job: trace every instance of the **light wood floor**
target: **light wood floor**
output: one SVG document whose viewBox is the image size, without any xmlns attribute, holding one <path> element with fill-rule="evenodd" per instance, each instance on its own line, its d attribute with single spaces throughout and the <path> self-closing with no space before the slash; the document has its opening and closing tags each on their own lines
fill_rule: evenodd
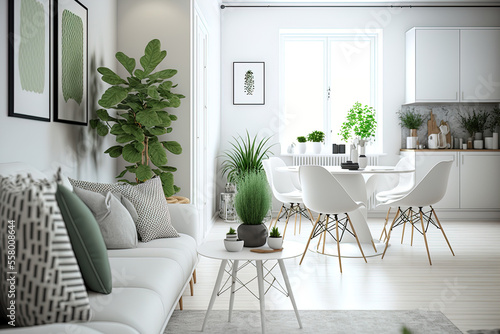
<svg viewBox="0 0 500 334">
<path fill-rule="evenodd" d="M 295 297 L 299 310 L 407 310 L 411 309 L 440 310 L 461 330 L 500 328 L 500 222 L 467 222 L 441 221 L 456 255 L 452 256 L 440 231 L 434 228 L 430 229 L 428 239 L 433 265 L 429 265 L 422 236 L 415 233 L 414 245 L 410 246 L 410 233 L 406 230 L 404 245 L 400 244 L 402 228 L 395 229 L 391 238 L 391 244 L 384 259 L 379 256 L 367 258 L 368 264 L 360 258 L 342 258 L 343 274 L 339 273 L 338 258 L 308 252 L 301 266 L 298 258 L 285 261 Z M 184 295 L 184 310 L 205 310 L 208 305 L 220 263 L 216 260 L 200 257 L 197 269 L 197 281 L 194 296 L 189 296 L 189 288 Z M 293 310 L 290 300 L 272 288 L 266 296 L 266 309 Z M 234 308 L 242 310 L 259 310 L 259 301 L 243 289 L 236 294 Z M 206 240 L 223 239 L 230 226 L 236 228 L 237 224 L 218 220 L 210 232 Z M 289 225 L 285 240 L 294 240 L 305 244 L 311 229 L 311 223 L 303 221 L 301 234 L 293 235 L 293 221 Z M 223 293 L 215 302 L 214 309 L 227 310 L 229 302 L 229 293 Z M 369 224 L 373 235 L 379 237 L 383 219 L 369 219 Z M 248 266 L 238 277 L 251 279 L 255 273 L 255 268 Z M 273 273 L 281 280 L 280 270 L 276 267 Z M 284 222 L 277 224 L 282 231 Z"/>
</svg>

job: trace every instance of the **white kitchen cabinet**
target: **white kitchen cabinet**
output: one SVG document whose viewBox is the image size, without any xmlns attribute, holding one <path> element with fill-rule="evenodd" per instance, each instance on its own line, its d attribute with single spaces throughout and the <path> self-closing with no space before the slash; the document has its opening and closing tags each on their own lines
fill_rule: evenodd
<svg viewBox="0 0 500 334">
<path fill-rule="evenodd" d="M 466 209 L 500 209 L 500 153 L 478 152 L 460 152 L 460 207 Z"/>
<path fill-rule="evenodd" d="M 417 27 L 406 32 L 406 103 L 439 102 L 500 102 L 500 43 L 500 28 L 496 27 L 486 28 L 451 28 Z"/>
<path fill-rule="evenodd" d="M 466 102 L 500 102 L 500 29 L 460 29 L 460 73 L 461 101 Z"/>
<path fill-rule="evenodd" d="M 460 35 L 458 29 L 441 29 L 437 30 L 431 29 L 416 29 L 414 28 L 406 33 L 406 70 L 407 80 L 406 103 L 421 102 L 459 102 L 459 49 Z"/>
<path fill-rule="evenodd" d="M 415 173 L 416 183 L 420 182 L 433 166 L 442 161 L 448 161 L 452 160 L 453 162 L 450 172 L 446 194 L 440 202 L 436 203 L 433 207 L 438 208 L 456 209 L 460 208 L 460 175 L 458 159 L 458 153 L 456 152 L 436 151 L 436 153 L 432 152 L 417 152 L 415 159 Z"/>
</svg>

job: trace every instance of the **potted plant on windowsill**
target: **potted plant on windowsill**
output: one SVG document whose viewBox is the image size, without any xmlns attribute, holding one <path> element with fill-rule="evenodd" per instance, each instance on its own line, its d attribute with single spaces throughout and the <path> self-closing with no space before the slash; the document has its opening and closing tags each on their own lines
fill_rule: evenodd
<svg viewBox="0 0 500 334">
<path fill-rule="evenodd" d="M 354 162 L 358 162 L 357 149 L 359 146 L 359 153 L 366 167 L 365 144 L 368 142 L 375 136 L 377 123 L 376 120 L 376 112 L 374 108 L 366 105 L 364 107 L 357 101 L 347 113 L 346 120 L 341 126 L 339 134 L 344 142 L 348 143 L 350 139 L 352 140 L 351 147 L 351 160 Z M 365 168 L 360 165 L 360 168 Z"/>
<path fill-rule="evenodd" d="M 120 77 L 109 68 L 103 67 L 98 68 L 98 72 L 102 75 L 102 80 L 112 86 L 105 91 L 98 103 L 103 109 L 96 110 L 98 118 L 90 120 L 90 125 L 101 136 L 105 136 L 109 133 L 115 136 L 119 145 L 115 145 L 109 148 L 104 152 L 115 158 L 122 156 L 124 160 L 130 164 L 117 177 L 119 181 L 134 184 L 142 183 L 156 176 L 160 177 L 166 198 L 171 196 L 181 189 L 174 184 L 174 177 L 172 173 L 176 171 L 175 167 L 167 165 L 167 151 L 176 155 L 182 153 L 182 149 L 179 143 L 161 137 L 172 132 L 172 121 L 177 120 L 177 116 L 171 114 L 163 109 L 179 107 L 183 95 L 171 92 L 176 86 L 170 80 L 178 71 L 170 68 L 152 73 L 166 56 L 166 51 L 161 49 L 160 40 L 154 39 L 147 44 L 144 55 L 139 59 L 143 69 L 136 68 L 136 60 L 127 56 L 121 52 L 116 53 L 116 58 L 125 68 L 130 75 L 126 80 Z M 135 183 L 122 178 L 128 173 L 135 174 Z M 111 109 L 117 111 L 117 115 L 112 116 L 107 112 Z"/>
<path fill-rule="evenodd" d="M 299 154 L 304 154 L 306 151 L 306 141 L 307 141 L 306 137 L 302 136 L 298 136 L 300 137 L 297 137 L 298 144 L 297 145 L 297 149 Z"/>
<path fill-rule="evenodd" d="M 324 140 L 325 136 L 325 134 L 321 131 L 314 131 L 310 133 L 309 133 L 307 137 L 307 139 L 310 144 L 311 149 L 312 153 L 316 154 L 320 154 L 322 149 L 322 144 Z"/>
<path fill-rule="evenodd" d="M 250 171 L 241 176 L 238 182 L 238 191 L 235 197 L 234 205 L 237 213 L 242 222 L 238 227 L 237 232 L 240 239 L 244 240 L 244 247 L 259 247 L 266 243 L 268 231 L 266 225 L 262 223 L 271 206 L 272 194 L 264 171 Z"/>
<path fill-rule="evenodd" d="M 276 226 L 272 228 L 267 241 L 269 247 L 273 249 L 281 249 L 282 247 L 283 242 L 283 238 L 280 233 L 277 226 L 276 228 Z"/>
<path fill-rule="evenodd" d="M 400 121 L 400 125 L 406 128 L 410 131 L 409 135 L 407 138 L 407 149 L 413 149 L 417 148 L 418 142 L 418 136 L 417 131 L 422 125 L 426 118 L 421 114 L 417 113 L 413 108 L 412 110 L 408 110 L 403 112 L 401 111 L 398 112 L 398 117 Z"/>
</svg>

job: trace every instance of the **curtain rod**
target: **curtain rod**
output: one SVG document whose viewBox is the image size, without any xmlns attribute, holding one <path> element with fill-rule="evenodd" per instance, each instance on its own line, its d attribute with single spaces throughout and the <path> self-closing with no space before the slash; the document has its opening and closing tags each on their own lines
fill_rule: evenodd
<svg viewBox="0 0 500 334">
<path fill-rule="evenodd" d="M 493 7 L 495 8 L 500 7 L 500 3 L 496 5 L 221 5 L 220 7 L 221 9 L 230 8 L 411 8 L 475 8 L 489 8 Z"/>
</svg>

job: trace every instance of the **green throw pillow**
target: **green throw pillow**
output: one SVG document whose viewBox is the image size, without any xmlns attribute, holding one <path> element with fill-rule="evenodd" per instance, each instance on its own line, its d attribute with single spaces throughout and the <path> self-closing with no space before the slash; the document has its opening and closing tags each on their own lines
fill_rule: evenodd
<svg viewBox="0 0 500 334">
<path fill-rule="evenodd" d="M 88 288 L 93 291 L 105 294 L 111 293 L 112 287 L 112 276 L 109 261 L 105 244 L 97 222 L 91 211 L 78 196 L 62 185 L 57 186 L 56 198 L 71 241 L 72 246 L 85 283 Z"/>
</svg>

